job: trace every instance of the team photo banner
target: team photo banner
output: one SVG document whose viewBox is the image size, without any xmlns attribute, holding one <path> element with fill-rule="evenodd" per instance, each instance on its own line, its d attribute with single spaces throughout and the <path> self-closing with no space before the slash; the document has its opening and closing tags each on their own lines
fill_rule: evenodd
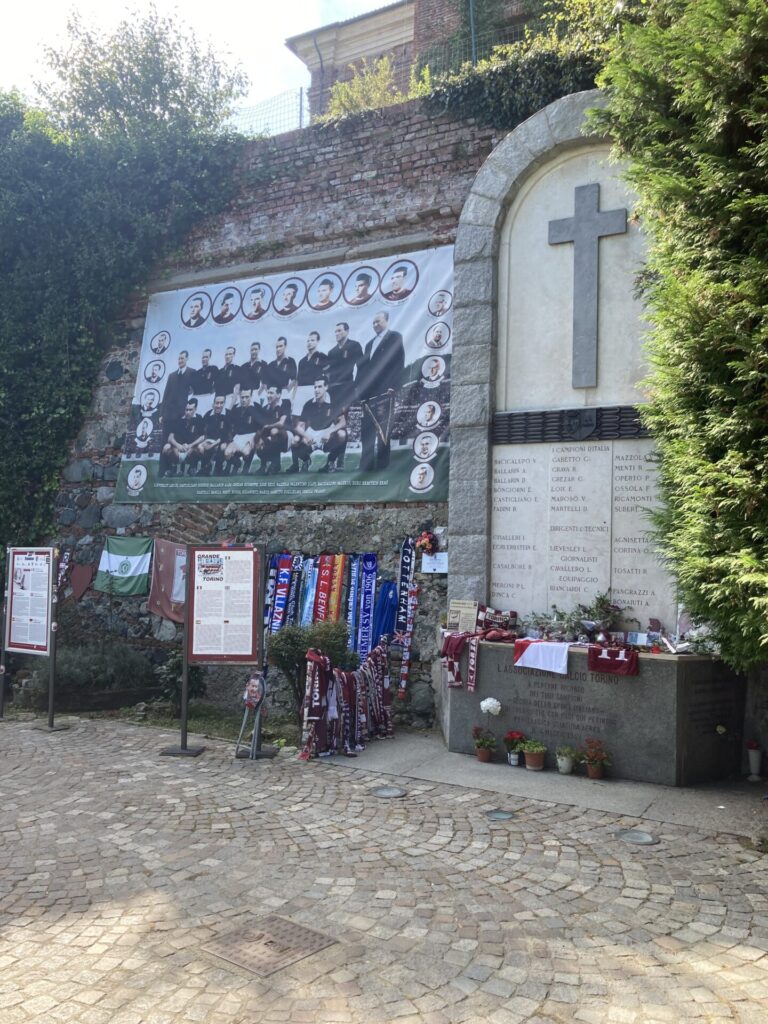
<svg viewBox="0 0 768 1024">
<path fill-rule="evenodd" d="M 453 248 L 448 246 L 399 256 L 157 293 L 150 297 L 132 409 L 117 486 L 117 502 L 213 502 L 284 503 L 427 501 L 447 501 L 453 302 Z"/>
</svg>

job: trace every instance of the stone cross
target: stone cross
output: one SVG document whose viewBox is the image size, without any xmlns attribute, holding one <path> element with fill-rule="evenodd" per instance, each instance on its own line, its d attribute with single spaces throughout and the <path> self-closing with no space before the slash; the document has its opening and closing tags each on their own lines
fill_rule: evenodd
<svg viewBox="0 0 768 1024">
<path fill-rule="evenodd" d="M 598 247 L 600 237 L 624 233 L 627 229 L 627 209 L 599 212 L 600 185 L 595 183 L 575 188 L 574 207 L 575 212 L 573 217 L 549 221 L 549 245 L 572 242 L 574 247 L 573 338 L 572 387 L 577 388 L 595 387 L 597 383 L 598 283 Z"/>
</svg>

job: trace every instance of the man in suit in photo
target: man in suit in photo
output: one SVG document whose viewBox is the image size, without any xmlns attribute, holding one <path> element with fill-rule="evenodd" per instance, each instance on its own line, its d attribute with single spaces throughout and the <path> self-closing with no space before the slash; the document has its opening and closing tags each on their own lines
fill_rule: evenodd
<svg viewBox="0 0 768 1024">
<path fill-rule="evenodd" d="M 389 314 L 383 310 L 375 314 L 373 321 L 374 336 L 365 346 L 363 358 L 359 364 L 356 383 L 357 394 L 363 405 L 361 436 L 362 450 L 360 468 L 363 472 L 385 468 L 389 465 L 390 453 L 390 441 L 389 432 L 394 404 L 395 393 L 399 390 L 405 364 L 405 355 L 402 334 L 389 328 Z"/>
<path fill-rule="evenodd" d="M 184 325 L 190 328 L 194 328 L 198 327 L 204 323 L 205 319 L 202 313 L 204 302 L 203 298 L 199 296 L 194 296 L 190 301 L 190 309 L 188 319 L 183 320 Z"/>
<path fill-rule="evenodd" d="M 195 372 L 188 365 L 188 351 L 182 350 L 178 356 L 178 369 L 169 375 L 164 389 L 162 408 L 163 424 L 166 430 L 177 420 L 184 415 L 187 400 L 194 388 Z M 197 412 L 197 401 L 195 407 L 195 415 Z"/>
</svg>

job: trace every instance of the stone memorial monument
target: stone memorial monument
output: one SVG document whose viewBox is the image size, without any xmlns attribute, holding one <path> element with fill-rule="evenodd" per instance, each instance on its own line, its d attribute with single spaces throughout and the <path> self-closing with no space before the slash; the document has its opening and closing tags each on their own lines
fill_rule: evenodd
<svg viewBox="0 0 768 1024">
<path fill-rule="evenodd" d="M 557 607 L 566 613 L 608 591 L 624 612 L 625 629 L 646 631 L 652 617 L 670 632 L 678 631 L 675 588 L 649 535 L 649 514 L 658 501 L 653 445 L 638 417 L 645 372 L 643 307 L 635 292 L 636 277 L 644 262 L 645 242 L 632 213 L 634 198 L 611 159 L 609 142 L 585 130 L 585 112 L 605 102 L 599 91 L 571 95 L 538 112 L 499 144 L 475 179 L 460 220 L 455 251 L 455 346 L 453 355 L 449 543 L 449 598 L 475 600 L 525 616 Z M 696 672 L 690 665 L 680 683 L 674 657 L 653 678 L 666 694 L 650 704 L 693 714 L 697 693 L 705 694 L 713 716 L 721 715 L 735 685 L 707 669 L 705 686 L 695 688 Z M 444 699 L 440 717 L 451 749 L 472 749 L 466 722 L 482 695 L 502 698 L 499 659 L 512 660 L 508 647 L 484 678 L 482 657 L 477 695 L 453 689 Z M 671 762 L 644 774 L 641 758 L 624 759 L 631 777 L 675 783 L 687 780 L 679 765 L 694 763 L 675 742 L 664 744 Z M 531 701 L 523 699 L 521 673 L 512 686 L 518 710 L 531 712 L 529 725 L 517 718 L 514 727 L 547 732 Z M 607 688 L 579 663 L 586 704 L 598 708 L 604 702 L 589 695 L 590 685 L 605 693 Z M 696 731 L 672 728 L 672 736 L 704 735 L 716 727 L 699 707 Z M 553 726 L 545 740 L 572 743 L 583 736 L 559 735 Z M 637 687 L 635 730 L 641 725 L 642 687 Z M 617 732 L 607 700 L 603 729 Z"/>
</svg>

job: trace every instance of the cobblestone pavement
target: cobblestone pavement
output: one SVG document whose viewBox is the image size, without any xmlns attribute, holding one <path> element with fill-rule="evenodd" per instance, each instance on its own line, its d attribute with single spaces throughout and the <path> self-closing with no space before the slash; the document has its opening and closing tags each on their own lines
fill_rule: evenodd
<svg viewBox="0 0 768 1024">
<path fill-rule="evenodd" d="M 633 848 L 614 838 L 615 829 L 640 825 L 636 819 L 516 798 L 514 820 L 491 823 L 484 814 L 497 803 L 488 792 L 410 781 L 405 799 L 382 801 L 371 790 L 386 778 L 321 763 L 232 761 L 232 747 L 213 743 L 199 760 L 159 758 L 158 750 L 177 738 L 149 729 L 100 721 L 78 723 L 68 732 L 50 733 L 20 723 L 0 725 L 0 1023 L 72 1021 L 78 1024 L 258 1024 L 262 1022 L 470 1024 L 732 1021 L 764 1024 L 768 1016 L 768 860 L 730 835 L 695 833 L 678 826 L 649 824 L 660 844 Z M 310 926 L 337 940 L 335 945 L 265 979 L 226 963 L 201 948 L 271 912 Z"/>
</svg>

